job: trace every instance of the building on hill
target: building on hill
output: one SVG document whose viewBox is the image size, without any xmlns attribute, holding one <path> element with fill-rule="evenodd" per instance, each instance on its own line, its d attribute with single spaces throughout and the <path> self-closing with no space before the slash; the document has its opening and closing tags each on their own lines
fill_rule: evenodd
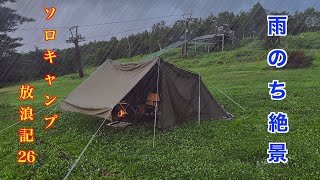
<svg viewBox="0 0 320 180">
<path fill-rule="evenodd" d="M 216 33 L 203 36 L 197 37 L 189 41 L 188 44 L 193 44 L 195 49 L 195 51 L 202 45 L 204 45 L 206 51 L 210 52 L 215 50 L 215 51 L 219 50 L 223 51 L 225 47 L 225 45 L 234 43 L 235 35 L 234 36 L 235 32 L 234 30 L 233 32 L 228 24 L 224 24 L 224 25 L 217 27 L 215 32 Z"/>
</svg>

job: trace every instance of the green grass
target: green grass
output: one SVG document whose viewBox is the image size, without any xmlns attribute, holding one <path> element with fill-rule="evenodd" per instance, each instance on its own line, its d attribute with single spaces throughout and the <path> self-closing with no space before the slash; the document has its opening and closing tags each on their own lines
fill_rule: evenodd
<svg viewBox="0 0 320 180">
<path fill-rule="evenodd" d="M 199 73 L 211 83 L 204 81 L 220 104 L 237 117 L 232 121 L 203 121 L 200 126 L 195 122 L 187 123 L 165 132 L 157 130 L 156 135 L 156 148 L 152 149 L 152 139 L 153 131 L 152 127 L 137 125 L 132 126 L 125 130 L 118 130 L 105 126 L 99 132 L 72 173 L 70 179 L 202 179 L 320 179 L 320 160 L 319 149 L 320 129 L 319 104 L 320 50 L 316 45 L 305 48 L 306 52 L 314 56 L 314 65 L 307 69 L 270 71 L 264 70 L 267 65 L 266 56 L 268 52 L 253 44 L 257 41 L 235 50 L 205 54 L 194 54 L 186 58 L 179 58 L 179 48 L 162 56 L 167 60 L 179 66 Z M 41 119 L 52 110 L 54 106 L 36 116 L 36 120 L 31 123 L 22 123 L 5 131 L 0 133 L 0 179 L 62 179 L 67 172 L 102 121 L 98 118 L 80 114 L 55 110 L 61 116 L 50 130 L 44 130 L 45 122 Z M 57 78 L 52 87 L 48 87 L 45 81 L 30 82 L 35 86 L 36 91 L 35 95 L 36 99 L 32 101 L 18 101 L 19 85 L 4 88 L 0 90 L 0 125 L 2 129 L 18 121 L 18 115 L 19 106 L 32 105 L 38 111 L 44 107 L 44 94 L 57 95 L 61 99 L 69 94 L 82 81 L 75 74 Z M 286 134 L 271 134 L 267 132 L 267 115 L 272 111 L 281 111 L 287 113 L 289 117 L 290 132 Z M 268 142 L 286 142 L 289 151 L 287 164 L 266 164 Z M 267 83 L 275 79 L 287 82 L 287 98 L 282 101 L 272 101 L 268 93 Z M 42 140 L 29 145 L 22 145 L 18 143 L 18 131 L 19 127 L 34 127 L 37 140 Z M 18 165 L 17 160 L 17 149 L 34 149 L 37 153 L 37 162 L 32 165 Z M 244 107 L 244 111 L 215 89 L 211 84 L 217 87 L 227 94 Z M 289 37 L 283 41 L 294 42 L 296 37 Z M 303 36 L 316 36 L 313 32 Z M 94 69 L 89 69 L 85 74 L 90 74 Z M 133 59 L 138 60 L 140 56 Z"/>
</svg>

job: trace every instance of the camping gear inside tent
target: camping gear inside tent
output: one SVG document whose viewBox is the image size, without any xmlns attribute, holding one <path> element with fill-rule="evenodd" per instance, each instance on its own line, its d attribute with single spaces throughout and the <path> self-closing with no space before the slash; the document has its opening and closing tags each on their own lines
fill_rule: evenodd
<svg viewBox="0 0 320 180">
<path fill-rule="evenodd" d="M 111 60 L 107 60 L 100 66 L 96 70 L 92 75 L 75 89 L 66 97 L 62 100 L 59 106 L 59 109 L 92 115 L 104 118 L 113 121 L 133 122 L 133 119 L 138 116 L 146 120 L 150 119 L 154 119 L 155 126 L 159 128 L 167 128 L 187 121 L 194 120 L 225 119 L 230 119 L 233 117 L 228 113 L 218 104 L 202 81 L 200 75 L 179 68 L 159 58 L 148 61 L 129 63 L 121 63 Z"/>
</svg>

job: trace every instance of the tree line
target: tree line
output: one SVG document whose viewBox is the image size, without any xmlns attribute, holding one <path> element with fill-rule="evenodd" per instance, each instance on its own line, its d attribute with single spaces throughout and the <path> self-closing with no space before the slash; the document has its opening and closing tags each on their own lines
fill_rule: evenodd
<svg viewBox="0 0 320 180">
<path fill-rule="evenodd" d="M 19 39 L 15 39 L 8 36 L 7 33 L 14 31 L 18 23 L 30 22 L 34 20 L 16 14 L 14 10 L 1 6 L 5 1 L 16 1 L 14 0 L 0 0 L 0 66 L 1 70 L 0 79 L 0 86 L 21 81 L 30 81 L 43 78 L 46 74 L 51 73 L 60 76 L 77 72 L 76 62 L 74 58 L 75 48 L 57 49 L 55 51 L 59 57 L 52 66 L 48 62 L 43 60 L 43 54 L 46 50 L 35 47 L 33 51 L 21 54 L 15 52 L 15 48 L 21 46 Z M 240 40 L 244 38 L 253 36 L 262 39 L 267 39 L 267 14 L 286 14 L 289 16 L 288 25 L 288 34 L 295 35 L 304 32 L 312 32 L 320 30 L 320 12 L 313 8 L 308 8 L 302 12 L 296 12 L 292 15 L 287 12 L 273 12 L 264 8 L 260 3 L 256 3 L 248 12 L 240 12 L 236 14 L 232 12 L 225 11 L 216 15 L 211 14 L 205 18 L 200 18 L 196 21 L 189 24 L 189 39 L 200 36 L 215 33 L 217 27 L 227 23 L 235 33 L 236 39 Z M 147 54 L 158 51 L 162 48 L 167 46 L 181 39 L 185 29 L 185 23 L 177 20 L 172 26 L 166 25 L 164 21 L 160 21 L 152 26 L 150 31 L 146 30 L 142 32 L 118 39 L 114 37 L 107 41 L 98 41 L 90 42 L 80 46 L 82 61 L 85 66 L 98 66 L 107 59 L 115 59 L 133 57 L 133 56 Z"/>
</svg>

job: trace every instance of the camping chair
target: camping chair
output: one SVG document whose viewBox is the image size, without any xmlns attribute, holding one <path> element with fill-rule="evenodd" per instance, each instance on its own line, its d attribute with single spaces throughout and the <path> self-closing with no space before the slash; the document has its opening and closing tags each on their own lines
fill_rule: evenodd
<svg viewBox="0 0 320 180">
<path fill-rule="evenodd" d="M 120 127 L 124 128 L 131 124 L 133 123 L 127 122 L 132 120 L 132 117 L 134 117 L 136 112 L 135 111 L 131 106 L 131 105 L 124 101 L 122 101 L 117 104 L 117 105 L 112 111 L 112 121 L 107 125 L 115 127 Z M 134 115 L 132 114 L 133 112 L 134 114 Z"/>
<path fill-rule="evenodd" d="M 117 114 L 118 117 L 121 118 L 126 117 L 124 116 L 128 115 L 128 111 L 127 113 L 126 108 L 123 107 L 126 106 L 127 108 L 128 104 L 129 103 L 123 102 L 121 102 L 117 104 L 121 105 L 119 106 L 121 107 Z"/>
<path fill-rule="evenodd" d="M 148 117 L 154 117 L 154 114 L 157 103 L 158 105 L 160 101 L 160 97 L 159 94 L 153 93 L 149 93 L 146 101 L 145 114 Z M 156 115 L 159 115 L 159 110 L 158 112 L 157 110 L 158 114 Z"/>
<path fill-rule="evenodd" d="M 159 94 L 153 93 L 149 93 L 147 99 L 146 104 L 150 106 L 156 106 L 157 102 L 158 104 L 160 100 L 160 98 Z"/>
</svg>

